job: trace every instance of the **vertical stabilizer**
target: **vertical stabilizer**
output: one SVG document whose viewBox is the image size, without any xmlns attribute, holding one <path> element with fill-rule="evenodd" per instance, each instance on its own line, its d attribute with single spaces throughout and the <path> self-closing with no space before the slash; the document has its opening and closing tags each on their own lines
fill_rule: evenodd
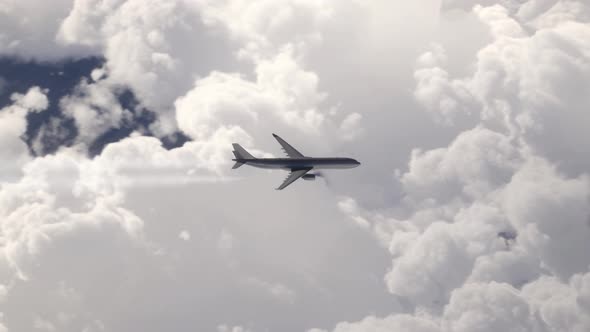
<svg viewBox="0 0 590 332">
<path fill-rule="evenodd" d="M 256 159 L 250 153 L 237 143 L 232 143 L 234 150 L 233 152 L 237 160 L 238 159 Z"/>
</svg>

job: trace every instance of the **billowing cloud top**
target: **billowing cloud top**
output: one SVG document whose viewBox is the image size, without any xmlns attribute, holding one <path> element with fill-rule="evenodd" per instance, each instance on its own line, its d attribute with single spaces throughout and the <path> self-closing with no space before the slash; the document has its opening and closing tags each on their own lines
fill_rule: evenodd
<svg viewBox="0 0 590 332">
<path fill-rule="evenodd" d="M 0 3 L 0 331 L 141 331 L 184 330 L 231 332 L 284 331 L 590 331 L 590 111 L 590 6 L 581 0 L 420 1 L 260 0 L 62 0 L 50 2 L 23 0 Z M 281 155 L 270 133 L 277 132 L 307 155 L 348 155 L 363 162 L 353 171 L 328 173 L 316 183 L 298 183 L 281 192 L 273 191 L 285 174 L 231 169 L 231 143 L 238 142 L 258 156 Z"/>
</svg>

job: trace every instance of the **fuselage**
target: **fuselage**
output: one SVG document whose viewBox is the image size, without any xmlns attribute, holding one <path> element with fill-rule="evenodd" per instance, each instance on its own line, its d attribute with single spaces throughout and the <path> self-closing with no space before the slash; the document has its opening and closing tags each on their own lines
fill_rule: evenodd
<svg viewBox="0 0 590 332">
<path fill-rule="evenodd" d="M 357 167 L 361 164 L 353 158 L 341 158 L 337 157 L 333 158 L 321 158 L 307 157 L 305 158 L 263 158 L 233 159 L 234 161 L 243 163 L 254 167 L 270 169 L 303 169 L 307 168 L 320 169 L 345 169 Z"/>
</svg>

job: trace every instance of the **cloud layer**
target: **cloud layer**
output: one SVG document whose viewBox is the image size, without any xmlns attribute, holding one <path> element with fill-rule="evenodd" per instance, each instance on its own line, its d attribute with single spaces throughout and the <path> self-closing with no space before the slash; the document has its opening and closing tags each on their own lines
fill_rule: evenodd
<svg viewBox="0 0 590 332">
<path fill-rule="evenodd" d="M 288 0 L 282 1 L 135 1 L 77 0 L 57 2 L 43 9 L 34 1 L 0 3 L 0 54 L 22 60 L 61 61 L 93 55 L 105 60 L 66 97 L 49 101 L 47 86 L 31 86 L 27 93 L 14 94 L 0 113 L 0 172 L 0 330 L 77 331 L 181 330 L 244 331 L 586 331 L 590 326 L 590 203 L 588 85 L 590 78 L 590 8 L 581 1 L 417 1 L 410 3 Z M 308 155 L 342 154 L 358 158 L 364 165 L 353 172 L 328 173 L 326 181 L 299 183 L 278 194 L 273 190 L 284 174 L 243 169 L 231 172 L 231 143 L 238 141 L 258 156 L 280 155 L 270 133 L 275 131 Z M 74 144 L 49 155 L 33 157 L 25 139 L 29 114 L 45 111 L 52 104 L 58 105 L 64 119 L 72 119 L 78 131 Z M 96 156 L 88 157 L 91 144 L 149 111 L 157 120 L 108 145 Z M 163 147 L 164 138 L 179 131 L 190 140 L 174 150 Z M 469 31 L 461 48 L 450 38 L 459 30 Z M 127 88 L 139 102 L 131 107 L 121 99 Z"/>
</svg>

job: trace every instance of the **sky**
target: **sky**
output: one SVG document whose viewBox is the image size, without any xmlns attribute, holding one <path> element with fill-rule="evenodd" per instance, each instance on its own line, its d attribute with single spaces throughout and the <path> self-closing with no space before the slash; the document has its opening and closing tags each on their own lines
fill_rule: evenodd
<svg viewBox="0 0 590 332">
<path fill-rule="evenodd" d="M 590 71 L 590 4 L 583 0 L 418 0 L 414 1 L 304 0 L 0 0 L 0 331 L 121 332 L 128 331 L 305 332 L 468 331 L 590 331 Z M 287 174 L 244 167 L 232 171 L 231 143 L 238 142 L 257 157 L 280 157 L 283 153 L 271 134 L 275 132 L 307 156 L 349 156 L 363 163 L 358 169 L 326 171 L 326 178 L 296 182 L 283 191 L 274 191 Z"/>
</svg>

